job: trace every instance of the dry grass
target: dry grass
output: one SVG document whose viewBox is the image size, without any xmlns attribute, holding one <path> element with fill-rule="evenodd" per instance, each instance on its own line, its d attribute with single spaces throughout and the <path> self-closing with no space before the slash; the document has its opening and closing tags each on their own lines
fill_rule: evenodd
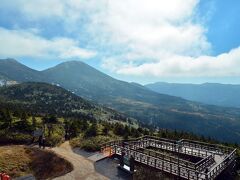
<svg viewBox="0 0 240 180">
<path fill-rule="evenodd" d="M 37 179 L 46 179 L 55 177 L 63 175 L 73 170 L 73 165 L 64 159 L 58 156 L 54 153 L 50 151 L 44 150 L 44 151 L 36 148 L 32 148 L 21 146 L 2 146 L 4 147 L 0 147 L 0 170 L 1 172 L 5 172 L 11 176 L 12 178 L 17 177 L 29 174 L 33 174 Z"/>
</svg>

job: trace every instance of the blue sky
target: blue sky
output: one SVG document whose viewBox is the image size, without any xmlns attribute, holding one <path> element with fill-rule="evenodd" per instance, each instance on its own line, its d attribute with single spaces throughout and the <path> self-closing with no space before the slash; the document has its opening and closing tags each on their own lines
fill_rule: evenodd
<svg viewBox="0 0 240 180">
<path fill-rule="evenodd" d="M 161 0 L 71 0 L 67 1 L 61 0 L 31 0 L 1 0 L 0 5 L 0 54 L 0 58 L 14 58 L 30 67 L 40 70 L 53 66 L 61 62 L 73 60 L 80 60 L 116 78 L 128 81 L 134 81 L 143 84 L 158 81 L 198 83 L 209 82 L 232 83 L 240 83 L 240 0 L 171 0 L 167 1 Z"/>
</svg>

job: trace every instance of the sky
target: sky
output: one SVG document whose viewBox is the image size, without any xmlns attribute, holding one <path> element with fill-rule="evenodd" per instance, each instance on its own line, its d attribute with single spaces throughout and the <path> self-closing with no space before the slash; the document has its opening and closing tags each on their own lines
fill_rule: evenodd
<svg viewBox="0 0 240 180">
<path fill-rule="evenodd" d="M 39 70 L 48 68 L 65 61 L 77 60 L 82 61 L 115 78 L 131 82 L 137 82 L 143 84 L 159 81 L 186 83 L 196 83 L 213 82 L 235 84 L 240 84 L 240 0 L 120 0 L 13 0 L 0 0 L 0 59 L 13 58 L 30 67 Z"/>
</svg>

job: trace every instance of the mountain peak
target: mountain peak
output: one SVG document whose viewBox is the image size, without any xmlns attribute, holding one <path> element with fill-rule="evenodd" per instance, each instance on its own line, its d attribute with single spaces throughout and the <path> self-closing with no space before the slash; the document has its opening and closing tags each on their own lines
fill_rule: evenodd
<svg viewBox="0 0 240 180">
<path fill-rule="evenodd" d="M 59 64 L 57 65 L 88 65 L 82 61 L 73 60 L 71 61 L 66 61 Z"/>
<path fill-rule="evenodd" d="M 96 70 L 87 64 L 81 61 L 74 60 L 72 61 L 66 61 L 59 64 L 51 68 L 45 70 L 43 71 L 48 71 L 50 69 L 69 69 L 73 70 L 76 69 L 74 70 L 81 69 L 90 69 L 94 70 L 92 69 Z"/>
<path fill-rule="evenodd" d="M 0 59 L 0 71 L 1 75 L 9 79 L 21 82 L 28 81 L 38 80 L 42 77 L 39 73 L 38 75 L 39 72 L 28 67 L 22 64 L 16 60 L 11 58 L 6 58 L 8 59 Z"/>
<path fill-rule="evenodd" d="M 18 61 L 12 58 L 8 58 L 4 59 L 0 59 L 0 61 L 7 63 L 15 63 L 20 64 Z"/>
</svg>

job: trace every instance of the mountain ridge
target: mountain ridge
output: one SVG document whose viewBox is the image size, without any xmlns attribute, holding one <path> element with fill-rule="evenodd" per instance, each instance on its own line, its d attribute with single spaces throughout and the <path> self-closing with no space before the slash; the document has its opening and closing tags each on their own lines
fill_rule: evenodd
<svg viewBox="0 0 240 180">
<path fill-rule="evenodd" d="M 236 108 L 229 108 L 206 105 L 204 104 L 186 100 L 176 97 L 157 93 L 147 89 L 146 87 L 132 83 L 128 83 L 123 81 L 117 80 L 83 63 L 73 62 L 67 62 L 46 70 L 38 72 L 44 79 L 37 79 L 39 75 L 37 75 L 35 81 L 42 81 L 48 83 L 58 84 L 62 87 L 86 99 L 103 105 L 112 108 L 129 116 L 138 119 L 141 123 L 160 128 L 175 129 L 181 131 L 193 132 L 200 135 L 210 136 L 219 140 L 234 142 L 240 142 L 240 109 Z M 20 72 L 17 76 L 21 76 Z M 221 132 L 225 132 L 224 136 Z"/>
<path fill-rule="evenodd" d="M 240 85 L 236 84 L 228 84 L 214 83 L 192 84 L 169 83 L 161 82 L 156 82 L 158 83 L 154 83 L 145 85 L 145 87 L 149 88 L 149 89 L 159 93 L 164 94 L 171 95 L 183 98 L 188 100 L 195 101 L 207 104 L 215 105 L 219 106 L 234 107 L 240 108 L 240 102 L 237 100 L 240 99 Z"/>
</svg>

